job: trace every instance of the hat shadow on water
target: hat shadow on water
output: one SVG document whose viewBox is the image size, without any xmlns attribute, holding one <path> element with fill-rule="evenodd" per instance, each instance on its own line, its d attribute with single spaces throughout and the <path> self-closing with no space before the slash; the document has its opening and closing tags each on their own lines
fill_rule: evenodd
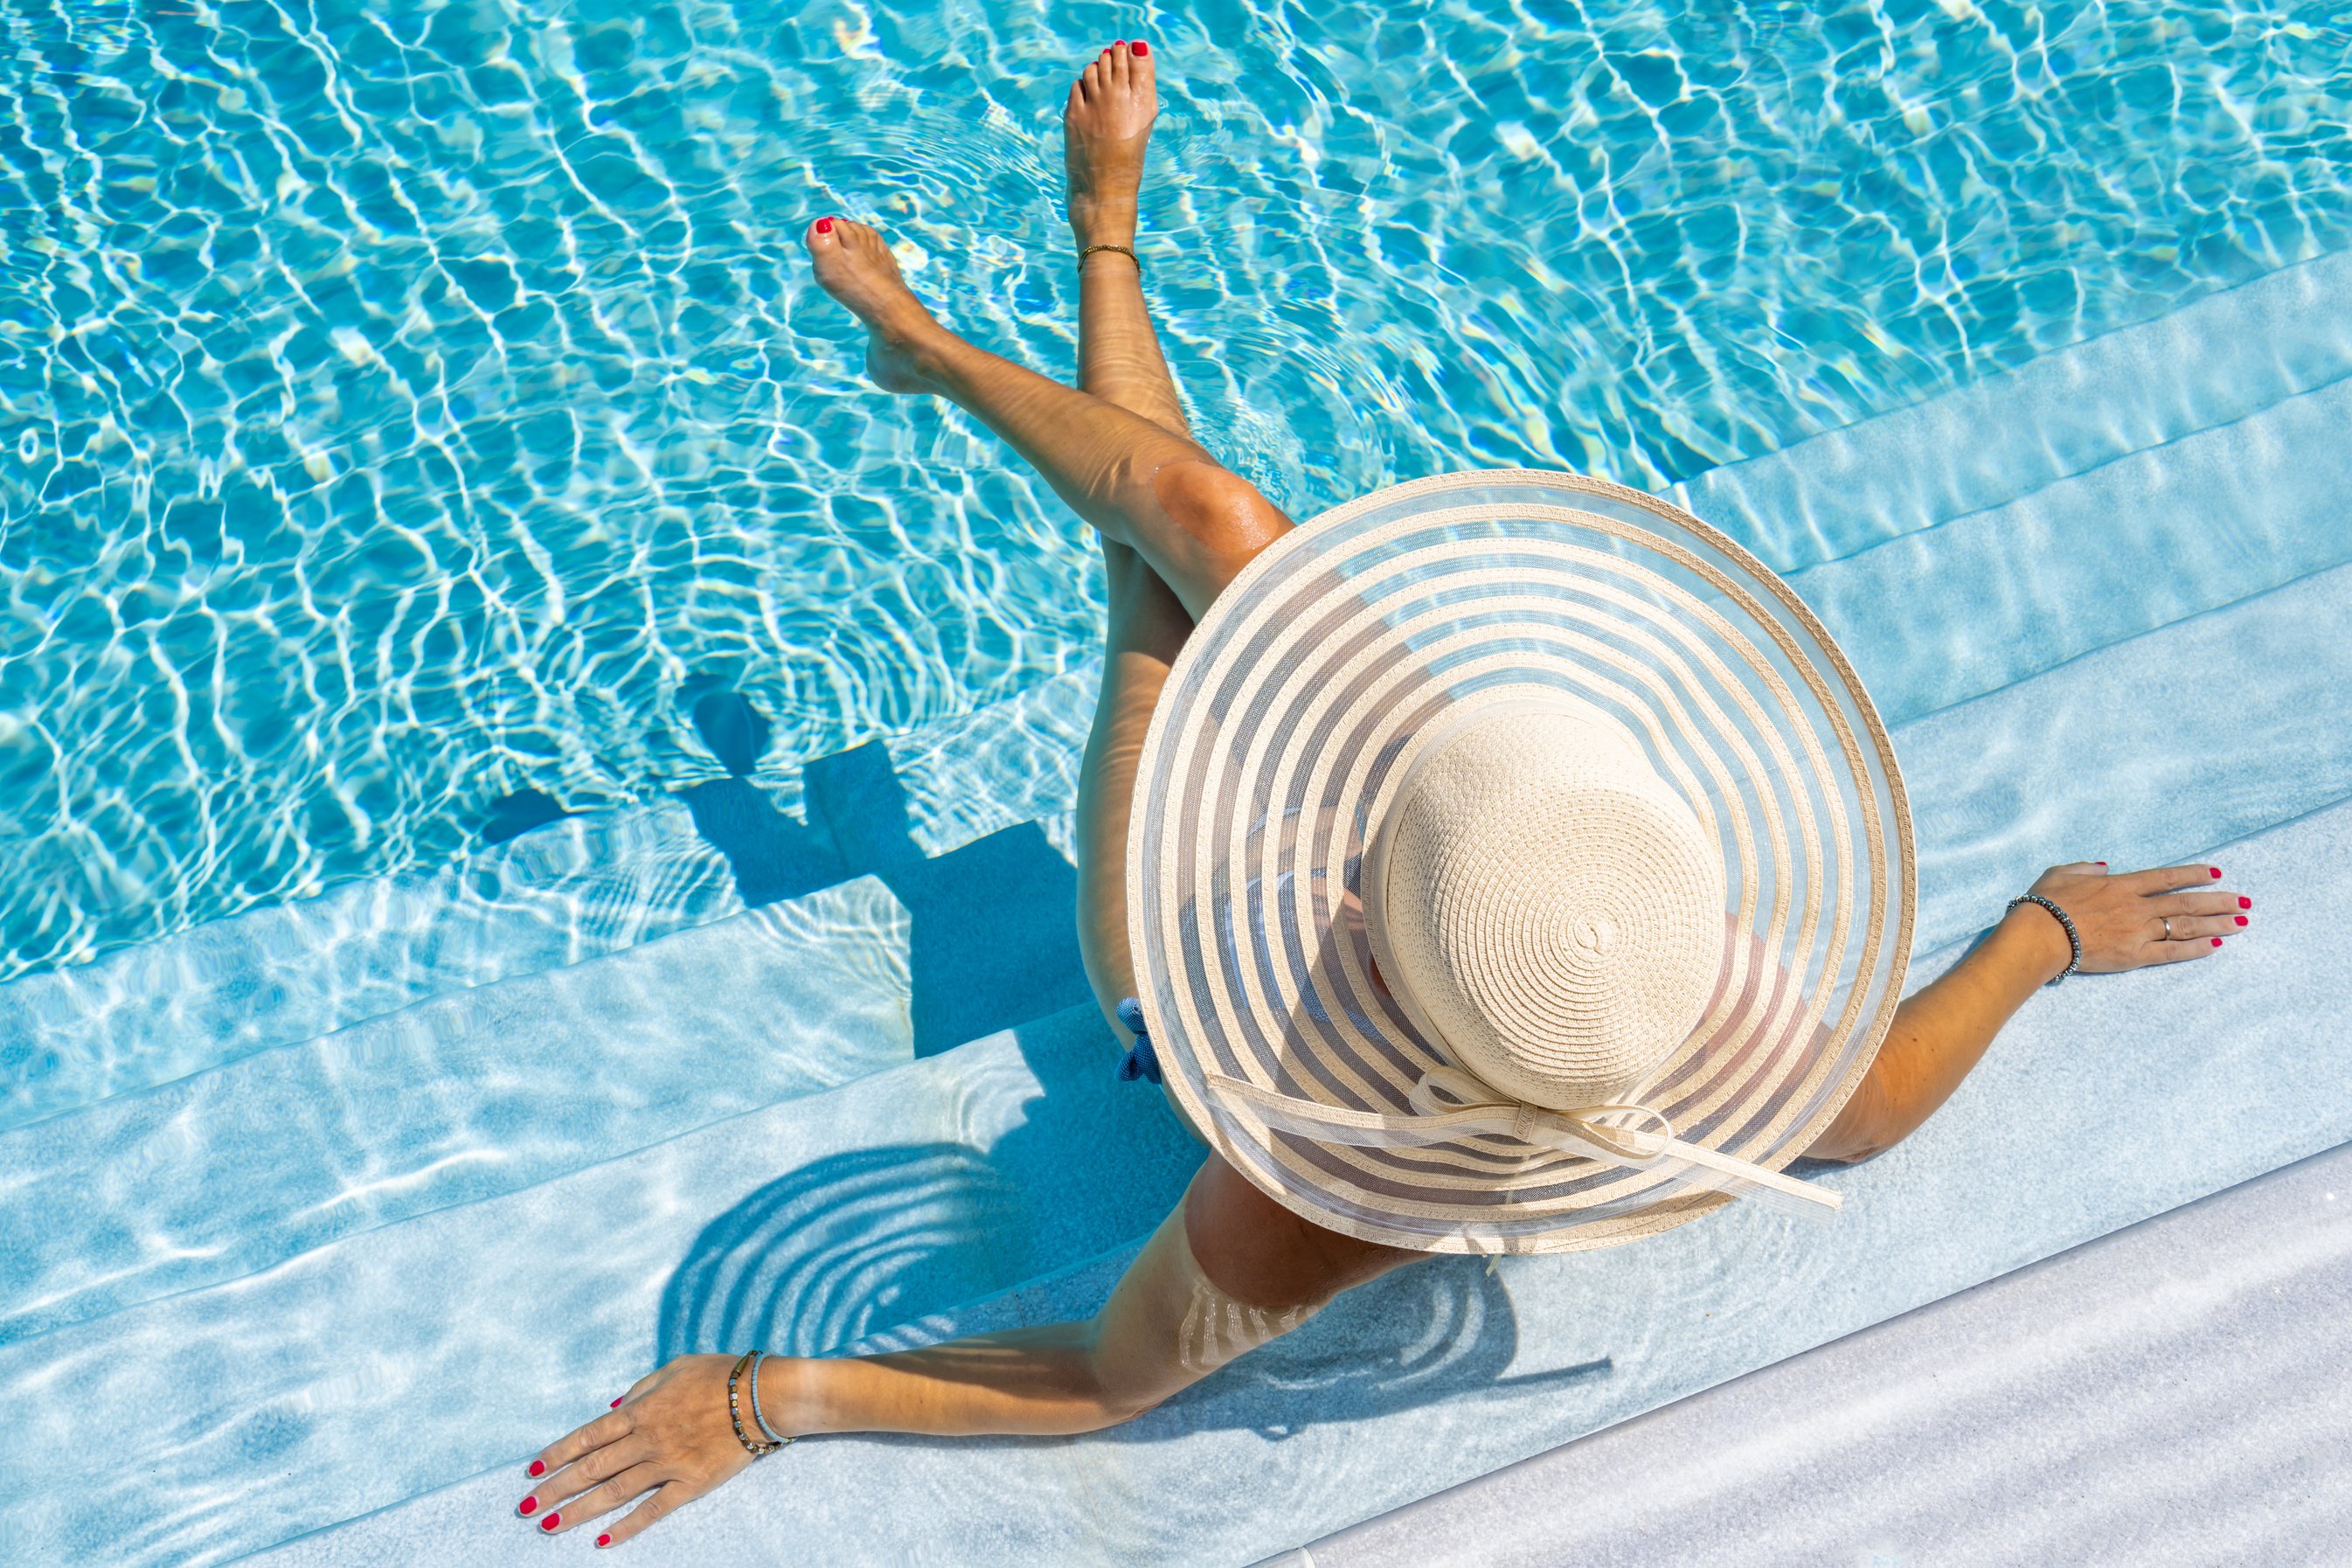
<svg viewBox="0 0 2352 1568">
<path fill-rule="evenodd" d="M 1126 1255 L 1177 1201 L 1201 1156 L 1156 1094 L 1113 1081 L 1114 1048 L 1100 1024 L 1067 1015 L 1015 1031 L 1022 1055 L 1045 1092 L 1027 1104 L 1024 1120 L 993 1142 L 890 1142 L 818 1158 L 762 1185 L 709 1225 L 694 1241 L 663 1292 L 656 1358 L 759 1345 L 782 1354 L 826 1355 L 928 1316 L 952 1332 L 970 1322 L 1002 1329 L 1091 1310 L 1108 1292 Z M 1491 1387 L 1585 1379 L 1606 1372 L 1607 1362 L 1512 1377 L 1518 1330 L 1506 1280 L 1481 1258 L 1444 1257 L 1413 1265 L 1343 1296 L 1307 1323 L 1105 1436 L 1122 1441 L 1161 1441 L 1202 1429 L 1249 1429 L 1277 1440 L 1327 1420 L 1360 1420 Z M 1016 1318 L 986 1302 L 1016 1287 L 1060 1273 L 1066 1283 Z M 893 1336 L 908 1344 L 938 1335 Z"/>
</svg>

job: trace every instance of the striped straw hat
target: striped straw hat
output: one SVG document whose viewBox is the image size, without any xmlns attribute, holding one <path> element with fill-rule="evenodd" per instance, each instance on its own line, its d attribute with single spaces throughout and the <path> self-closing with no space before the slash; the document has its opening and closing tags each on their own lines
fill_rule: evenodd
<svg viewBox="0 0 2352 1568">
<path fill-rule="evenodd" d="M 1820 1215 L 1838 1195 L 1780 1173 L 1831 1121 L 1868 1068 L 1899 999 L 1914 914 L 1909 813 L 1886 732 L 1845 658 L 1789 587 L 1724 534 L 1655 497 L 1570 474 L 1497 470 L 1401 484 L 1324 514 L 1266 549 L 1212 605 L 1174 666 L 1143 750 L 1129 851 L 1129 922 L 1146 1023 L 1169 1089 L 1222 1155 L 1273 1197 L 1313 1222 L 1368 1240 L 1433 1252 L 1548 1252 L 1609 1246 L 1670 1228 L 1740 1196 Z"/>
</svg>

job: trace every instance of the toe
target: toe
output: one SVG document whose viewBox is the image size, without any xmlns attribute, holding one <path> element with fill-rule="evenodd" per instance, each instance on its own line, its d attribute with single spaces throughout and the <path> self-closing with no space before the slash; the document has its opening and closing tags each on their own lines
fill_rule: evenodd
<svg viewBox="0 0 2352 1568">
<path fill-rule="evenodd" d="M 840 242 L 841 220 L 831 216 L 823 216 L 814 220 L 804 233 L 804 244 L 811 252 L 835 249 Z"/>
</svg>

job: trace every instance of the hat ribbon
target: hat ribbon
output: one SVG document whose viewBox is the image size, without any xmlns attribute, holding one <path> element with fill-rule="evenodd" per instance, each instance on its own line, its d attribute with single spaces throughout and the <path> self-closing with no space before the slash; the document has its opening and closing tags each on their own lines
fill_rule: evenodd
<svg viewBox="0 0 2352 1568">
<path fill-rule="evenodd" d="M 1204 1074 L 1206 1087 L 1249 1106 L 1268 1126 L 1328 1142 L 1363 1147 L 1402 1147 L 1439 1143 L 1478 1133 L 1507 1136 L 1538 1149 L 1556 1151 L 1626 1169 L 1661 1174 L 1685 1184 L 1759 1200 L 1776 1209 L 1824 1220 L 1842 1206 L 1842 1194 L 1715 1150 L 1677 1139 L 1667 1117 L 1650 1107 L 1612 1103 L 1561 1111 L 1517 1101 L 1459 1068 L 1442 1067 L 1426 1069 L 1409 1095 L 1413 1115 L 1369 1111 L 1299 1100 L 1234 1077 Z M 1603 1118 L 1645 1119 L 1653 1127 L 1625 1126 Z"/>
</svg>

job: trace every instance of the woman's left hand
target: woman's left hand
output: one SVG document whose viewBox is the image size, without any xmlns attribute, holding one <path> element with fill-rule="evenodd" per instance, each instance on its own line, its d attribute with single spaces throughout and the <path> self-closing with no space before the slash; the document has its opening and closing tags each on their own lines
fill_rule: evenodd
<svg viewBox="0 0 2352 1568">
<path fill-rule="evenodd" d="M 722 1354 L 691 1354 L 674 1359 L 633 1386 L 613 1409 L 541 1451 L 528 1468 L 539 1484 L 517 1509 L 547 1533 L 568 1531 L 642 1497 L 637 1506 L 597 1538 L 599 1546 L 617 1545 L 748 1468 L 753 1457 L 737 1438 L 730 1415 L 727 1382 L 736 1358 Z M 751 1420 L 749 1376 L 738 1382 L 746 1422 Z"/>
<path fill-rule="evenodd" d="M 2251 900 L 2220 885 L 2220 868 L 2201 863 L 2113 874 L 2095 862 L 2050 867 L 2030 889 L 2066 910 L 2081 942 L 2081 973 L 2114 973 L 2208 956 L 2249 924 Z M 2062 928 L 2042 910 L 2027 904 L 2010 912 L 2042 938 L 2056 960 L 2054 973 L 2070 954 Z"/>
</svg>

